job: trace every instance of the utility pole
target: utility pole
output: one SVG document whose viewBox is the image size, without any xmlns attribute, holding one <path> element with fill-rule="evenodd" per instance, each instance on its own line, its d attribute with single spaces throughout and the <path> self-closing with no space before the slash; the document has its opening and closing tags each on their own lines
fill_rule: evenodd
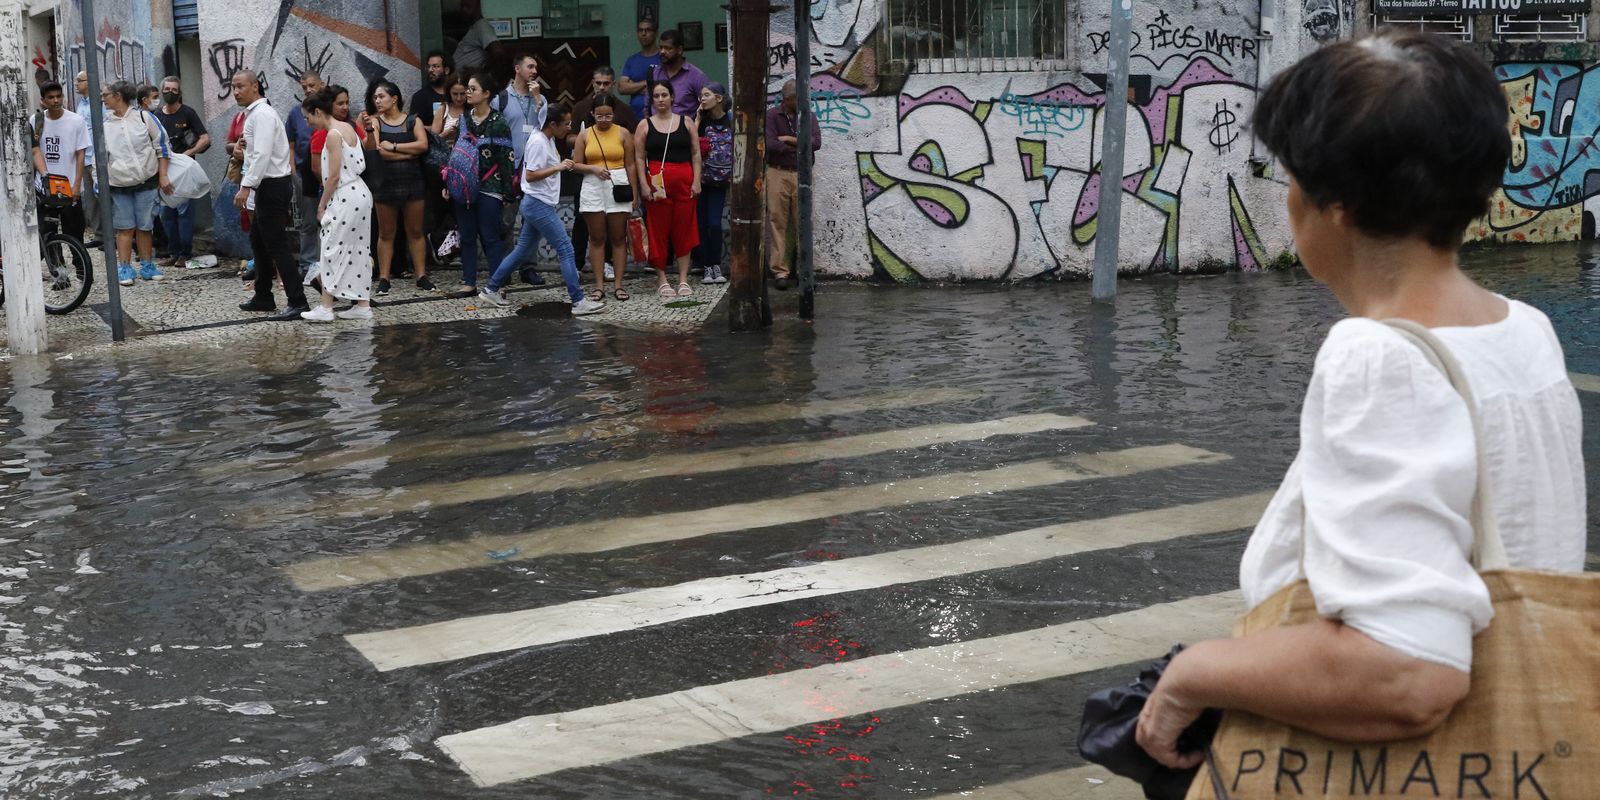
<svg viewBox="0 0 1600 800">
<path fill-rule="evenodd" d="M 89 83 L 89 103 L 95 153 L 96 187 L 99 197 L 100 219 L 90 221 L 99 228 L 109 299 L 109 312 L 113 341 L 120 342 L 125 340 L 123 311 L 120 299 L 120 287 L 116 272 L 116 251 L 113 210 L 109 186 L 108 165 L 109 156 L 105 143 L 104 102 L 100 99 L 101 81 L 95 25 L 94 0 L 81 0 L 80 10 L 84 48 L 84 67 Z"/>
<path fill-rule="evenodd" d="M 0 117 L 9 123 L 0 135 L 0 160 L 4 175 L 5 212 L 0 212 L 0 248 L 5 256 L 3 274 L 6 293 L 7 343 L 14 354 L 33 355 L 46 351 L 48 344 L 33 177 L 31 106 L 23 66 L 29 63 L 25 39 L 27 27 L 23 0 L 0 0 Z"/>
<path fill-rule="evenodd" d="M 1092 298 L 1097 301 L 1112 301 L 1116 294 L 1120 233 L 1122 190 L 1122 176 L 1124 165 L 1132 7 L 1133 0 L 1112 0 L 1111 16 L 1101 161 Z"/>
<path fill-rule="evenodd" d="M 730 7 L 733 56 L 734 171 L 731 188 L 730 223 L 731 230 L 729 323 L 731 332 L 752 331 L 771 326 L 772 316 L 766 285 L 766 272 L 762 256 L 763 234 L 761 184 L 764 166 L 766 94 L 766 73 L 769 49 L 768 32 L 771 9 L 768 0 L 734 0 Z"/>
<path fill-rule="evenodd" d="M 800 292 L 799 317 L 808 323 L 814 319 L 815 293 L 813 203 L 813 146 L 811 125 L 814 114 L 809 91 L 811 55 L 810 0 L 796 0 L 794 8 L 796 57 L 797 141 L 797 265 Z"/>
</svg>

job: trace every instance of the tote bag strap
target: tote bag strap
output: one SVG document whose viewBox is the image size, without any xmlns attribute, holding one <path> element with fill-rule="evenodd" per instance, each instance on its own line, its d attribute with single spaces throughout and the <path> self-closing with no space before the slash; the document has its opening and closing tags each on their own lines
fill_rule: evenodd
<svg viewBox="0 0 1600 800">
<path fill-rule="evenodd" d="M 1453 387 L 1464 400 L 1471 420 L 1477 455 L 1477 481 L 1472 510 L 1474 537 L 1471 562 L 1478 572 L 1508 569 L 1509 564 L 1491 502 L 1492 483 L 1488 468 L 1483 427 L 1470 384 L 1460 365 L 1448 348 L 1431 330 L 1413 321 L 1401 319 L 1389 319 L 1382 321 L 1419 348 L 1431 363 L 1443 372 Z"/>
</svg>

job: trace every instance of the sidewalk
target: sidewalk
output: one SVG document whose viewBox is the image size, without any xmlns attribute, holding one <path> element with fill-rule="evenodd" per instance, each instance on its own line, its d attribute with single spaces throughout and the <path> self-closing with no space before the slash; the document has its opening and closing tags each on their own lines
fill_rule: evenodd
<svg viewBox="0 0 1600 800">
<path fill-rule="evenodd" d="M 214 269 L 165 269 L 166 280 L 120 287 L 127 341 L 155 340 L 168 344 L 228 339 L 247 328 L 251 337 L 260 337 L 263 325 L 286 337 L 304 335 L 309 327 L 336 331 L 364 325 L 386 326 L 446 323 L 509 317 L 520 312 L 553 319 L 567 316 L 567 295 L 558 272 L 540 272 L 548 284 L 537 288 L 516 284 L 508 290 L 515 304 L 507 307 L 480 306 L 476 298 L 461 298 L 460 271 L 447 269 L 431 273 L 439 287 L 436 291 L 417 290 L 413 279 L 394 279 L 391 295 L 373 298 L 374 318 L 370 323 L 343 321 L 325 325 L 301 322 L 267 322 L 265 314 L 238 311 L 238 304 L 250 299 L 251 293 L 235 276 L 236 261 L 228 260 Z M 606 311 L 581 319 L 582 324 L 598 324 L 645 330 L 693 331 L 706 323 L 723 298 L 728 285 L 703 285 L 691 274 L 694 296 L 666 304 L 655 293 L 656 280 L 652 272 L 634 269 L 625 282 L 632 299 L 622 303 L 608 297 Z M 86 303 L 68 315 L 48 316 L 49 352 L 60 356 L 111 343 L 109 298 L 99 252 L 95 252 L 96 278 Z M 9 350 L 4 326 L 0 324 L 0 346 Z M 275 293 L 281 308 L 283 301 L 281 288 Z"/>
</svg>

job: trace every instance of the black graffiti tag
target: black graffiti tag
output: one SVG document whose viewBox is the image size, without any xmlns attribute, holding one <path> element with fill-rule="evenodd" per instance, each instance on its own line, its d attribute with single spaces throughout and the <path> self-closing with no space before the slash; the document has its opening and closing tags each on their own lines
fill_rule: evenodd
<svg viewBox="0 0 1600 800">
<path fill-rule="evenodd" d="M 214 43 L 209 50 L 209 63 L 220 87 L 216 100 L 226 100 L 231 94 L 231 78 L 244 68 L 244 39 L 231 39 Z M 265 75 L 260 75 L 262 93 L 267 91 L 267 83 Z"/>
<path fill-rule="evenodd" d="M 1240 137 L 1240 133 L 1235 127 L 1238 118 L 1227 106 L 1226 102 L 1217 102 L 1208 141 L 1216 148 L 1219 155 L 1229 153 L 1233 144 Z"/>
</svg>

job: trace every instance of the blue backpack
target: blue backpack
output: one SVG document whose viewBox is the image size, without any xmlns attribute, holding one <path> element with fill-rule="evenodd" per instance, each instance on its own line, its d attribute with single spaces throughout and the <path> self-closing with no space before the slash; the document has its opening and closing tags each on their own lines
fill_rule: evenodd
<svg viewBox="0 0 1600 800">
<path fill-rule="evenodd" d="M 498 169 L 498 165 L 491 167 L 487 173 L 480 172 L 480 145 L 484 142 L 510 147 L 511 141 L 478 137 L 469 130 L 463 129 L 450 153 L 447 164 L 441 169 L 441 176 L 452 201 L 470 205 L 476 199 L 482 180 L 492 177 Z"/>
<path fill-rule="evenodd" d="M 733 172 L 734 164 L 734 155 L 733 132 L 730 126 L 710 126 L 701 135 L 708 145 L 704 160 L 703 175 L 705 182 L 718 185 L 728 183 Z"/>
</svg>

